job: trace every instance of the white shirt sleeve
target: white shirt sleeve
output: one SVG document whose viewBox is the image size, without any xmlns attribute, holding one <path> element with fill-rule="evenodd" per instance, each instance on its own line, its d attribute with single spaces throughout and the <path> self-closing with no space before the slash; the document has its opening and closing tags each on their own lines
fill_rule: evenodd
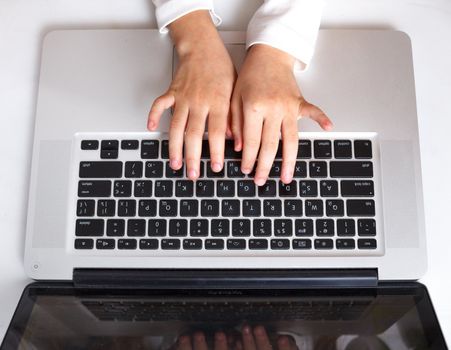
<svg viewBox="0 0 451 350">
<path fill-rule="evenodd" d="M 313 55 L 324 5 L 324 0 L 265 0 L 263 5 L 258 9 L 252 18 L 248 26 L 246 47 L 248 48 L 255 44 L 265 44 L 281 50 L 291 55 L 297 59 L 296 68 L 303 69 L 309 64 Z"/>
<path fill-rule="evenodd" d="M 191 12 L 198 10 L 209 10 L 213 22 L 217 27 L 221 22 L 221 18 L 214 12 L 213 0 L 152 0 L 156 8 L 156 18 L 160 33 L 168 33 L 168 25 L 179 18 Z"/>
</svg>

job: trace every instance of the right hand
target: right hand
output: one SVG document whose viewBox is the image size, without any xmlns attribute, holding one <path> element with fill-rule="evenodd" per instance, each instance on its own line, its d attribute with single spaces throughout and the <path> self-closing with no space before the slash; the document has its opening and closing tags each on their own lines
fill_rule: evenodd
<svg viewBox="0 0 451 350">
<path fill-rule="evenodd" d="M 220 172 L 224 165 L 224 147 L 226 134 L 231 136 L 228 125 L 230 101 L 236 76 L 236 72 L 231 59 L 211 19 L 209 12 L 203 10 L 193 12 L 186 15 L 170 24 L 170 32 L 179 57 L 179 64 L 174 78 L 168 90 L 154 101 L 148 116 L 148 128 L 151 132 L 156 129 L 164 110 L 173 107 L 173 114 L 170 125 L 169 138 L 169 149 L 170 165 L 172 169 L 177 170 L 183 166 L 183 148 L 188 179 L 195 180 L 199 177 L 202 140 L 205 129 L 205 125 L 208 118 L 208 134 L 210 150 L 211 167 L 214 172 Z"/>
</svg>

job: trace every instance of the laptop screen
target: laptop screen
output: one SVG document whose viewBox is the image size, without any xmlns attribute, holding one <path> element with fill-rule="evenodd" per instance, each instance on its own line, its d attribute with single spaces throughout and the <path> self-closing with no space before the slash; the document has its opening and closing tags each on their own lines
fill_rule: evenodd
<svg viewBox="0 0 451 350">
<path fill-rule="evenodd" d="M 69 284 L 44 285 L 39 283 L 30 286 L 25 291 L 3 344 L 8 349 L 168 349 L 175 350 L 236 349 L 240 350 L 270 348 L 277 349 L 281 348 L 305 350 L 316 349 L 344 350 L 361 349 L 447 349 L 426 289 L 418 284 L 399 285 L 383 284 L 374 289 L 259 291 L 120 291 L 76 290 Z"/>
</svg>

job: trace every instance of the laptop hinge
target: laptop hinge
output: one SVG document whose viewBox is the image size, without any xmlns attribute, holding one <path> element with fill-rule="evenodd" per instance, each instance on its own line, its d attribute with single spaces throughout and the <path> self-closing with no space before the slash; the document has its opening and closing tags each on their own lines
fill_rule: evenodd
<svg viewBox="0 0 451 350">
<path fill-rule="evenodd" d="M 310 269 L 262 270 L 253 269 L 247 270 L 222 269 L 218 270 L 208 269 L 195 269 L 191 270 L 171 269 L 74 269 L 73 276 L 73 283 L 76 288 L 88 288 L 141 289 L 302 289 L 325 288 L 372 288 L 377 286 L 378 280 L 377 269 Z"/>
</svg>

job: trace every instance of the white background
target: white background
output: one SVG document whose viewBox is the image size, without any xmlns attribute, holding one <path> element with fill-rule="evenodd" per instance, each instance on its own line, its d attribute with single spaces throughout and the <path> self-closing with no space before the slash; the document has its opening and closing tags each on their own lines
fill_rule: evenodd
<svg viewBox="0 0 451 350">
<path fill-rule="evenodd" d="M 151 0 L 0 0 L 0 340 L 2 338 L 24 287 L 29 281 L 24 274 L 22 265 L 28 185 L 41 43 L 44 34 L 53 28 L 157 28 Z M 451 207 L 451 142 L 450 138 L 451 114 L 451 0 L 328 0 L 323 17 L 322 28 L 391 28 L 406 31 L 412 38 L 423 171 L 423 180 L 428 241 L 429 268 L 426 276 L 421 280 L 428 288 L 448 343 L 451 344 Z M 224 20 L 221 30 L 245 30 L 249 18 L 262 1 L 256 0 L 215 0 L 216 11 Z M 403 128 L 394 119 L 393 128 Z"/>
</svg>

